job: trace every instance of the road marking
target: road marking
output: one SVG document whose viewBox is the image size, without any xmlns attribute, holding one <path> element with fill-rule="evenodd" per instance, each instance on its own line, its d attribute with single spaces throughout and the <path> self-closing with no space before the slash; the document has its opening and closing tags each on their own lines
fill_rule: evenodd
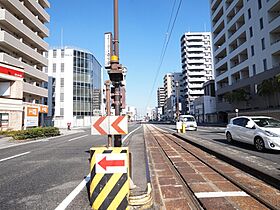
<svg viewBox="0 0 280 210">
<path fill-rule="evenodd" d="M 70 142 L 87 136 L 89 135 L 84 135 L 82 136 L 76 137 L 69 140 L 68 141 Z"/>
<path fill-rule="evenodd" d="M 7 160 L 19 157 L 30 153 L 30 152 L 31 151 L 27 152 L 16 155 L 6 158 L 0 160 L 0 162 L 6 161 Z"/>
<path fill-rule="evenodd" d="M 90 179 L 90 172 L 81 183 L 66 197 L 59 205 L 60 206 L 57 206 L 55 210 L 62 210 L 66 209 L 66 208 L 74 199 L 86 185 L 87 183 Z"/>
<path fill-rule="evenodd" d="M 122 139 L 122 143 L 124 143 L 125 140 L 133 133 L 142 127 L 142 125 L 140 126 L 129 133 Z"/>
<path fill-rule="evenodd" d="M 244 196 L 249 196 L 248 194 L 242 191 L 232 191 L 230 192 L 205 192 L 195 193 L 195 196 L 198 198 L 206 198 L 223 197 Z"/>
</svg>

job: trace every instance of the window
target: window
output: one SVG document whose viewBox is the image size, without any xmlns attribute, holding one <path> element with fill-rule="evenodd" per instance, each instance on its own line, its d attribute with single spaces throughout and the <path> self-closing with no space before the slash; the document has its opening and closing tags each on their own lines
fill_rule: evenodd
<svg viewBox="0 0 280 210">
<path fill-rule="evenodd" d="M 53 50 L 53 58 L 56 58 L 57 56 L 57 51 L 55 50 Z"/>
<path fill-rule="evenodd" d="M 253 75 L 256 75 L 256 67 L 254 63 L 252 67 L 253 69 Z"/>
<path fill-rule="evenodd" d="M 60 116 L 64 116 L 64 108 L 60 108 Z"/>
<path fill-rule="evenodd" d="M 60 78 L 60 87 L 64 87 L 64 78 Z"/>
<path fill-rule="evenodd" d="M 251 56 L 254 56 L 254 46 L 252 44 L 251 49 Z"/>
<path fill-rule="evenodd" d="M 53 73 L 57 72 L 56 71 L 56 63 L 53 63 Z"/>
<path fill-rule="evenodd" d="M 250 37 L 253 37 L 253 30 L 251 26 L 249 29 Z"/>
<path fill-rule="evenodd" d="M 251 9 L 248 9 L 248 19 L 251 19 Z"/>
<path fill-rule="evenodd" d="M 60 102 L 64 102 L 64 93 L 60 93 Z"/>
<path fill-rule="evenodd" d="M 267 60 L 265 59 L 263 59 L 263 65 L 264 71 L 267 70 Z"/>
<path fill-rule="evenodd" d="M 262 7 L 262 0 L 258 0 L 258 8 L 261 9 Z"/>
<path fill-rule="evenodd" d="M 61 72 L 64 72 L 64 63 L 61 63 Z"/>
<path fill-rule="evenodd" d="M 0 113 L 0 127 L 8 127 L 9 118 L 9 114 L 7 113 Z"/>
<path fill-rule="evenodd" d="M 64 58 L 64 49 L 62 49 L 61 52 L 61 58 Z"/>
<path fill-rule="evenodd" d="M 265 41 L 263 37 L 261 40 L 262 50 L 266 49 L 265 48 Z"/>
<path fill-rule="evenodd" d="M 260 18 L 260 28 L 262 31 L 263 27 L 263 18 Z"/>
<path fill-rule="evenodd" d="M 238 118 L 234 120 L 233 121 L 233 125 L 242 126 L 240 127 L 245 127 L 247 124 L 249 120 L 250 119 L 244 118 Z"/>
</svg>

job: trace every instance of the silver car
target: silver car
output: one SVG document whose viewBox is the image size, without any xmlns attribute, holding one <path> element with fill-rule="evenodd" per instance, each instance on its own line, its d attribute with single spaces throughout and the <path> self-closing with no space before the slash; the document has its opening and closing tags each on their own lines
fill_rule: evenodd
<svg viewBox="0 0 280 210">
<path fill-rule="evenodd" d="M 238 141 L 255 145 L 255 147 L 258 151 L 262 151 L 266 148 L 276 150 L 280 150 L 280 121 L 274 118 L 263 116 L 242 116 L 236 117 L 231 119 L 227 127 L 225 132 L 227 141 L 230 142 L 234 141 Z"/>
</svg>

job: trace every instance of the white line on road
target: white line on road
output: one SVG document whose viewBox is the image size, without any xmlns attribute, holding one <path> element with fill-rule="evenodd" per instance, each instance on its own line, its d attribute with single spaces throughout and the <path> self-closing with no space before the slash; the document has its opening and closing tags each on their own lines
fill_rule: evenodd
<svg viewBox="0 0 280 210">
<path fill-rule="evenodd" d="M 242 191 L 233 191 L 229 192 L 205 192 L 195 193 L 195 196 L 198 198 L 208 198 L 221 197 L 225 197 L 242 196 L 249 196 L 248 194 Z"/>
<path fill-rule="evenodd" d="M 31 151 L 27 152 L 16 155 L 6 158 L 0 160 L 0 162 L 6 161 L 7 160 L 19 157 L 30 153 L 30 152 Z"/>
<path fill-rule="evenodd" d="M 125 140 L 133 133 L 142 127 L 142 125 L 140 126 L 129 133 L 122 139 L 122 143 L 124 143 Z"/>
<path fill-rule="evenodd" d="M 67 141 L 69 141 L 70 142 L 87 136 L 89 135 L 84 135 L 82 136 L 78 136 L 80 137 L 73 138 Z"/>
<path fill-rule="evenodd" d="M 86 185 L 87 183 L 90 179 L 90 172 L 85 179 L 68 195 L 59 205 L 55 210 L 62 210 L 66 209 L 66 208 L 74 199 Z"/>
</svg>

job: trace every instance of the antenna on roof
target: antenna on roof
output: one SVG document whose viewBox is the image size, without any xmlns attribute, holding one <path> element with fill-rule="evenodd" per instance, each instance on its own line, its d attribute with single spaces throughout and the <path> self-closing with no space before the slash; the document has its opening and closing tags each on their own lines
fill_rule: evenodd
<svg viewBox="0 0 280 210">
<path fill-rule="evenodd" d="M 63 49 L 63 28 L 61 28 L 61 41 L 60 39 L 61 43 L 61 49 Z"/>
</svg>

